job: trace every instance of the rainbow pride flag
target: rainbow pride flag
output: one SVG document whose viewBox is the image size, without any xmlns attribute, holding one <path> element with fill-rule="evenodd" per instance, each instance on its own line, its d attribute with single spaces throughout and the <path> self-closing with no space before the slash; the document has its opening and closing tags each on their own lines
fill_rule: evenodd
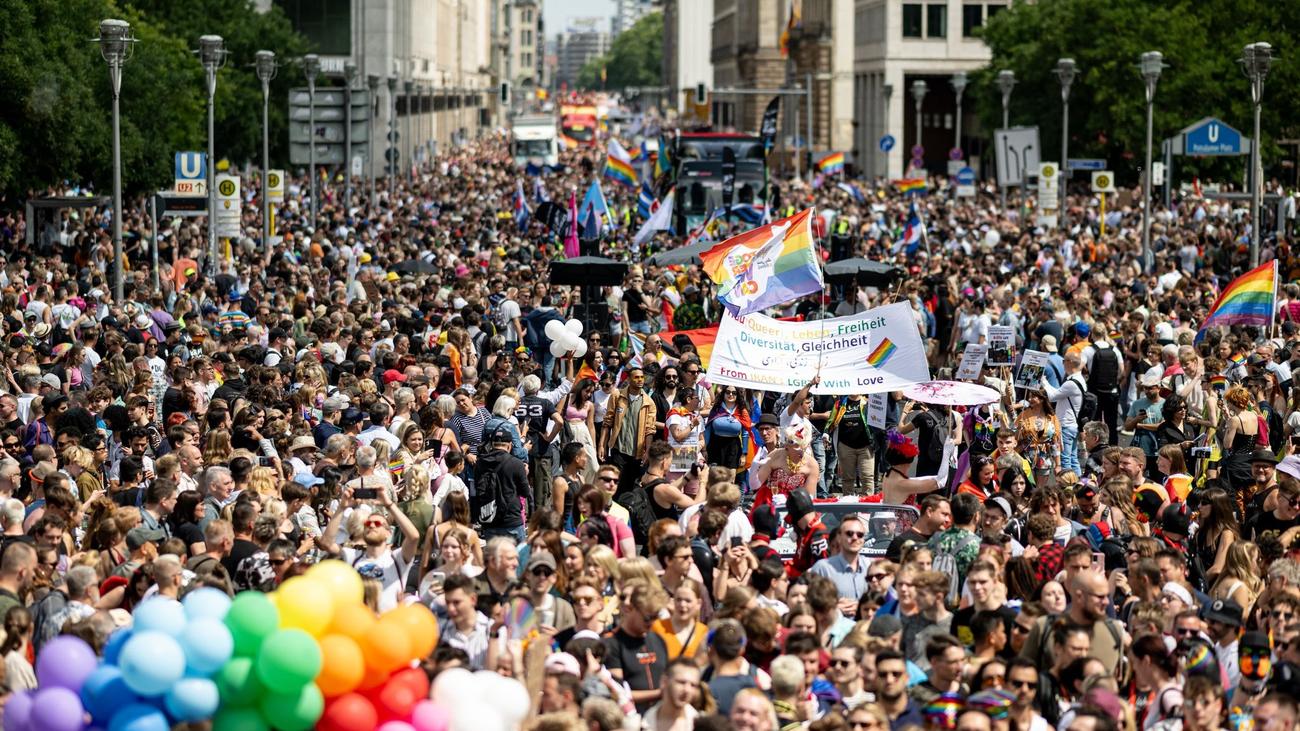
<svg viewBox="0 0 1300 731">
<path fill-rule="evenodd" d="M 927 182 L 921 178 L 914 178 L 910 179 L 900 179 L 895 181 L 895 185 L 901 193 L 925 193 L 928 187 Z"/>
<path fill-rule="evenodd" d="M 1273 322 L 1276 305 L 1277 275 L 1277 262 L 1273 260 L 1245 273 L 1231 282 L 1220 294 L 1212 306 L 1197 335 L 1198 342 L 1209 328 L 1223 326 L 1243 325 L 1268 326 Z"/>
<path fill-rule="evenodd" d="M 701 254 L 704 271 L 718 284 L 718 298 L 736 318 L 824 290 L 824 283 L 816 241 L 812 227 L 813 211 L 811 207 L 791 216 L 732 237 Z"/>
<path fill-rule="evenodd" d="M 897 350 L 897 346 L 890 339 L 886 338 L 867 356 L 867 362 L 872 366 L 878 368 L 882 367 L 894 354 Z"/>
<path fill-rule="evenodd" d="M 817 166 L 820 173 L 827 174 L 832 174 L 842 172 L 845 164 L 845 155 L 841 152 L 834 152 L 824 157 L 818 161 Z"/>
<path fill-rule="evenodd" d="M 611 139 L 608 146 L 607 162 L 604 171 L 604 177 L 635 190 L 637 186 L 637 176 L 632 164 L 631 157 L 617 140 Z"/>
</svg>

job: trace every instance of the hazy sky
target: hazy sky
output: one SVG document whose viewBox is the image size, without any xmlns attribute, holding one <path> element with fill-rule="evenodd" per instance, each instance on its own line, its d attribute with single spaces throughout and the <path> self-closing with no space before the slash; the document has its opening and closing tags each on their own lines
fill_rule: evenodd
<svg viewBox="0 0 1300 731">
<path fill-rule="evenodd" d="M 544 18 L 547 37 L 554 37 L 567 28 L 570 20 L 574 18 L 599 17 L 606 19 L 603 28 L 608 31 L 608 18 L 613 16 L 615 9 L 615 4 L 613 0 L 543 0 Z"/>
</svg>

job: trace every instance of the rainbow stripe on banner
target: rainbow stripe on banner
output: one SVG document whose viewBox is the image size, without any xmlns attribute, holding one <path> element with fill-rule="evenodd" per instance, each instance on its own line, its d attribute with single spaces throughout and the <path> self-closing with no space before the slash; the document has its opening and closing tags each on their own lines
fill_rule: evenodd
<svg viewBox="0 0 1300 731">
<path fill-rule="evenodd" d="M 883 366 L 894 354 L 898 349 L 890 339 L 886 338 L 872 351 L 867 358 L 867 363 L 874 367 L 879 368 Z"/>
<path fill-rule="evenodd" d="M 1241 325 L 1267 326 L 1272 323 L 1275 311 L 1277 280 L 1277 261 L 1273 260 L 1254 269 L 1233 280 L 1220 294 L 1212 306 L 1197 335 L 1198 342 L 1210 327 Z"/>
<path fill-rule="evenodd" d="M 895 181 L 895 185 L 901 193 L 922 193 L 926 191 L 928 187 L 927 183 L 924 179 L 914 178 L 912 179 L 900 179 Z"/>
<path fill-rule="evenodd" d="M 844 169 L 845 163 L 845 155 L 841 152 L 836 152 L 828 155 L 819 160 L 817 164 L 818 170 L 824 174 L 831 174 L 840 172 Z"/>
</svg>

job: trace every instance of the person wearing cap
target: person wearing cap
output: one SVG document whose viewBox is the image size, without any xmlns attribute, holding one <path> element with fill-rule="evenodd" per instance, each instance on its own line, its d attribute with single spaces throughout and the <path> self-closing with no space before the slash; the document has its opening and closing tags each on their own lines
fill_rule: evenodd
<svg viewBox="0 0 1300 731">
<path fill-rule="evenodd" d="M 344 491 L 340 504 L 317 543 L 326 553 L 353 567 L 364 577 L 381 580 L 381 588 L 378 603 L 381 612 L 398 607 L 405 590 L 407 575 L 419 551 L 421 538 L 417 529 L 401 510 L 396 509 L 388 489 L 378 488 L 377 493 L 377 507 L 371 500 L 366 503 L 370 509 L 362 521 L 362 548 L 339 545 L 338 533 L 344 517 L 361 508 L 361 502 L 350 488 Z M 392 523 L 396 523 L 403 535 L 402 546 L 396 550 L 391 547 Z"/>
<path fill-rule="evenodd" d="M 475 467 L 474 515 L 481 524 L 481 535 L 485 540 L 495 536 L 508 536 L 521 543 L 526 539 L 521 509 L 521 504 L 526 502 L 530 513 L 534 504 L 534 497 L 527 477 L 525 463 L 511 454 L 514 438 L 511 430 L 503 423 L 484 435 L 482 452 Z"/>
<path fill-rule="evenodd" d="M 548 551 L 539 551 L 531 554 L 525 567 L 524 576 L 529 601 L 537 616 L 539 624 L 544 632 L 562 631 L 573 627 L 576 621 L 574 607 L 566 600 L 553 594 L 558 569 L 555 557 Z"/>
<path fill-rule="evenodd" d="M 779 441 L 779 432 L 780 420 L 776 414 L 768 413 L 762 413 L 755 427 L 763 443 L 758 448 L 756 455 L 748 471 L 748 492 L 755 494 L 762 485 L 758 477 L 760 469 L 768 462 L 771 453 Z"/>
<path fill-rule="evenodd" d="M 1224 670 L 1227 680 L 1225 684 L 1228 689 L 1235 688 L 1240 680 L 1240 670 L 1238 664 L 1238 641 L 1243 625 L 1243 607 L 1230 599 L 1217 599 L 1201 608 L 1200 616 L 1206 622 L 1206 630 L 1214 644 L 1214 652 L 1220 666 Z"/>
<path fill-rule="evenodd" d="M 582 696 L 582 675 L 581 666 L 577 658 L 568 653 L 558 652 L 548 656 L 544 664 L 545 674 L 542 684 L 540 709 L 543 714 L 560 714 L 573 718 L 580 716 L 581 708 L 578 701 Z"/>
</svg>

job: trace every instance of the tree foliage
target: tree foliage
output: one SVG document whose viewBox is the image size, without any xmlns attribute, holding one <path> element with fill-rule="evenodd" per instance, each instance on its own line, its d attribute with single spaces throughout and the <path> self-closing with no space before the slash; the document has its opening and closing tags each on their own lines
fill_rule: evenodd
<svg viewBox="0 0 1300 731">
<path fill-rule="evenodd" d="M 644 16 L 630 28 L 614 38 L 609 52 L 602 56 L 589 60 L 579 72 L 578 86 L 587 89 L 621 89 L 638 86 L 660 86 L 663 82 L 663 13 L 655 12 Z M 606 71 L 606 77 L 602 85 L 601 69 Z"/>
<path fill-rule="evenodd" d="M 1159 160 L 1161 141 L 1204 117 L 1214 116 L 1250 135 L 1253 117 L 1249 83 L 1237 62 L 1246 43 L 1265 40 L 1274 46 L 1274 64 L 1266 82 L 1262 123 L 1265 170 L 1283 155 L 1275 140 L 1289 136 L 1300 111 L 1300 55 L 1293 31 L 1300 28 L 1300 4 L 1245 0 L 1042 0 L 1036 3 L 1015 2 L 988 22 L 983 35 L 993 54 L 991 64 L 972 78 L 974 94 L 983 125 L 989 130 L 1001 125 L 1001 98 L 994 80 L 999 69 L 1013 69 L 1018 81 L 1011 98 L 1011 124 L 1039 126 L 1044 160 L 1059 158 L 1061 90 L 1053 71 L 1057 58 L 1073 57 L 1080 68 L 1070 94 L 1070 156 L 1106 158 L 1122 182 L 1133 182 L 1144 164 L 1146 107 L 1144 82 L 1136 65 L 1142 52 L 1162 51 L 1167 66 L 1159 80 L 1154 103 L 1154 148 Z M 1174 161 L 1181 180 L 1194 171 L 1240 180 L 1245 158 L 1197 159 L 1184 157 Z"/>
<path fill-rule="evenodd" d="M 249 64 L 257 48 L 273 49 L 282 60 L 306 52 L 306 41 L 292 31 L 280 10 L 259 14 L 250 2 L 138 0 L 119 5 L 107 0 L 0 0 L 0 15 L 6 19 L 6 32 L 0 35 L 0 87 L 5 90 L 5 104 L 0 106 L 0 190 L 25 197 L 66 181 L 85 183 L 104 193 L 111 189 L 112 158 L 111 93 L 108 69 L 95 42 L 100 19 L 114 17 L 129 21 L 138 42 L 123 69 L 120 99 L 123 188 L 130 195 L 170 185 L 174 151 L 206 149 L 206 97 L 202 68 L 191 52 L 202 32 L 225 35 L 231 54 L 227 67 L 221 71 L 216 101 L 217 155 L 238 163 L 261 156 L 261 87 Z M 286 96 L 291 80 L 302 74 L 284 73 L 273 88 L 271 110 L 273 161 L 287 157 Z"/>
</svg>

